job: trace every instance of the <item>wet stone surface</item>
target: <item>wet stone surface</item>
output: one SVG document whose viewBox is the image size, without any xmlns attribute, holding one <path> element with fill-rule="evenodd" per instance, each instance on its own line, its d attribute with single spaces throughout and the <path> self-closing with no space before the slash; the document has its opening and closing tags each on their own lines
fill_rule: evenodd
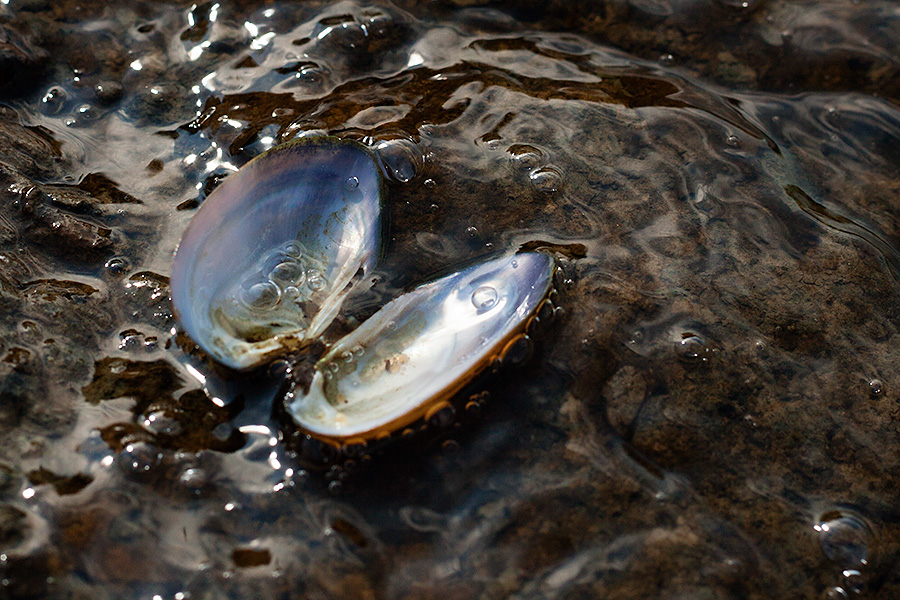
<svg viewBox="0 0 900 600">
<path fill-rule="evenodd" d="M 900 313 L 900 87 L 896 4 L 877 0 L 647 0 L 487 2 L 116 2 L 14 0 L 0 5 L 0 427 L 0 598 L 710 598 L 896 598 L 900 593 L 898 332 Z M 314 351 L 318 353 L 403 291 L 467 264 L 516 249 L 549 248 L 565 270 L 552 329 L 540 336 L 526 367 L 488 378 L 451 418 L 435 414 L 435 435 L 403 441 L 374 457 L 355 447 L 341 469 L 309 473 L 295 455 L 276 409 L 288 362 L 240 375 L 209 362 L 178 330 L 167 287 L 173 252 L 193 213 L 225 176 L 278 142 L 324 133 L 357 140 L 371 147 L 388 179 L 386 248 L 364 291 L 353 294 Z M 490 306 L 490 290 L 479 290 L 472 303 Z"/>
</svg>

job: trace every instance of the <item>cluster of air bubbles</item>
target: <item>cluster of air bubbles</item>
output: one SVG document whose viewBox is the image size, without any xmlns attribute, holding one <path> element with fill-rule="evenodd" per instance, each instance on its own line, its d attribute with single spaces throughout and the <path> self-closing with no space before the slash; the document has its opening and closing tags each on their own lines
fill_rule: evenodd
<svg viewBox="0 0 900 600">
<path fill-rule="evenodd" d="M 340 373 L 352 372 L 365 354 L 365 348 L 360 345 L 356 345 L 351 348 L 337 352 L 329 361 L 325 361 L 321 367 L 321 371 L 326 380 L 330 380 Z"/>
<path fill-rule="evenodd" d="M 399 183 L 408 183 L 417 177 L 423 168 L 425 160 L 424 154 L 418 146 L 410 140 L 405 138 L 395 138 L 376 142 L 373 147 L 377 160 L 385 175 L 392 181 Z"/>
<path fill-rule="evenodd" d="M 347 58 L 352 62 L 365 61 L 371 53 L 370 43 L 374 40 L 383 39 L 388 36 L 395 22 L 391 15 L 376 9 L 370 9 L 356 15 L 342 15 L 323 18 L 316 25 L 312 38 L 318 43 L 324 43 L 343 50 Z"/>
<path fill-rule="evenodd" d="M 119 333 L 118 349 L 127 352 L 133 352 L 141 350 L 148 352 L 153 352 L 159 348 L 158 336 L 146 336 L 140 331 L 133 329 L 127 329 Z"/>
<path fill-rule="evenodd" d="M 264 259 L 259 273 L 242 287 L 238 297 L 241 303 L 250 310 L 262 312 L 274 309 L 284 300 L 300 304 L 307 300 L 312 294 L 322 291 L 328 284 L 323 267 L 306 254 L 300 244 L 292 241 L 274 250 Z"/>
<path fill-rule="evenodd" d="M 64 87 L 54 86 L 48 89 L 41 98 L 40 110 L 45 116 L 61 118 L 66 125 L 72 127 L 92 124 L 106 113 L 101 107 L 111 105 L 121 97 L 121 87 L 116 87 L 109 83 L 97 85 L 90 93 L 84 92 L 72 96 Z"/>
<path fill-rule="evenodd" d="M 560 169 L 554 165 L 548 163 L 546 153 L 534 146 L 526 144 L 513 144 L 507 148 L 510 162 L 516 170 L 527 173 L 529 183 L 536 191 L 547 194 L 554 194 L 560 190 L 563 184 L 563 175 Z"/>
</svg>

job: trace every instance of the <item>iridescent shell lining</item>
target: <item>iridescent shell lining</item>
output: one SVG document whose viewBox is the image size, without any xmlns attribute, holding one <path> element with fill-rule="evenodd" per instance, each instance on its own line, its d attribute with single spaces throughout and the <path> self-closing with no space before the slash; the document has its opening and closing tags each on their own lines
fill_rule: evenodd
<svg viewBox="0 0 900 600">
<path fill-rule="evenodd" d="M 380 208 L 383 191 L 382 175 L 368 148 L 351 141 L 320 137 L 314 141 L 298 140 L 270 150 L 230 176 L 207 198 L 186 230 L 173 263 L 171 286 L 174 307 L 187 334 L 215 359 L 232 368 L 242 369 L 262 364 L 287 348 L 297 348 L 318 337 L 335 317 L 355 275 L 369 273 L 378 255 L 381 235 Z"/>
<path fill-rule="evenodd" d="M 325 439 L 376 438 L 404 426 L 433 411 L 462 388 L 476 375 L 511 348 L 540 310 L 551 290 L 555 262 L 548 254 L 526 253 L 494 259 L 422 286 L 392 301 L 353 332 L 338 342 L 318 363 L 308 392 L 297 392 L 287 403 L 288 412 L 299 427 L 310 434 Z"/>
</svg>

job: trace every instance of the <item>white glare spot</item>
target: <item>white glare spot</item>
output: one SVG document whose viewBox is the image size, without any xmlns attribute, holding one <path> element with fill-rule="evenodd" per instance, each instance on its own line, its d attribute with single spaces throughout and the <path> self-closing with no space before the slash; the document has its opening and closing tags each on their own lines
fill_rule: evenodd
<svg viewBox="0 0 900 600">
<path fill-rule="evenodd" d="M 409 57 L 408 62 L 408 67 L 413 67 L 421 65 L 425 63 L 424 57 L 420 53 L 416 52 L 412 52 Z"/>
<path fill-rule="evenodd" d="M 293 476 L 294 472 L 293 469 L 289 468 L 285 470 L 285 477 L 289 478 Z"/>
<path fill-rule="evenodd" d="M 35 494 L 35 490 L 32 488 L 26 488 L 22 493 L 23 498 L 27 500 L 27 499 L 31 499 Z"/>
<path fill-rule="evenodd" d="M 272 447 L 276 446 L 278 441 L 276 437 L 272 436 L 274 437 L 270 437 L 269 442 L 270 447 Z"/>
<path fill-rule="evenodd" d="M 263 48 L 270 43 L 270 41 L 275 37 L 275 32 L 269 32 L 252 41 L 250 45 L 251 49 L 255 50 L 259 50 Z"/>
<path fill-rule="evenodd" d="M 230 502 L 224 506 L 224 508 L 225 510 L 230 512 L 231 511 L 235 508 L 235 504 Z"/>
<path fill-rule="evenodd" d="M 206 377 L 198 370 L 192 365 L 186 363 L 185 367 L 188 372 L 202 385 L 206 386 Z"/>
<path fill-rule="evenodd" d="M 154 595 L 153 598 L 153 600 L 163 600 L 161 595 Z"/>
<path fill-rule="evenodd" d="M 115 459 L 111 456 L 106 456 L 101 460 L 101 464 L 105 467 L 108 467 L 112 465 Z"/>
<path fill-rule="evenodd" d="M 270 8 L 271 9 L 266 9 L 263 13 L 264 16 L 268 18 L 273 16 L 275 12 L 275 10 Z"/>
<path fill-rule="evenodd" d="M 317 39 L 321 40 L 322 39 L 326 37 L 334 28 L 334 27 L 329 26 L 324 29 L 317 35 Z"/>
<path fill-rule="evenodd" d="M 134 61 L 130 64 L 131 68 L 136 71 L 140 71 L 143 67 L 139 59 Z"/>
<path fill-rule="evenodd" d="M 271 430 L 267 426 L 263 425 L 246 425 L 239 427 L 239 431 L 246 434 L 251 433 L 264 435 L 271 436 Z"/>
<path fill-rule="evenodd" d="M 284 488 L 284 484 L 283 483 L 279 483 L 273 487 L 273 491 L 277 492 L 283 489 Z"/>
<path fill-rule="evenodd" d="M 214 71 L 207 75 L 201 80 L 201 84 L 207 89 L 211 91 L 214 91 L 213 81 L 216 76 L 216 72 Z"/>
<path fill-rule="evenodd" d="M 195 163 L 198 157 L 197 154 L 188 154 L 183 160 L 183 162 L 187 165 L 191 165 Z"/>
<path fill-rule="evenodd" d="M 215 22 L 217 19 L 217 14 L 220 7 L 220 3 L 217 3 L 212 6 L 210 11 L 209 18 L 210 22 Z"/>
<path fill-rule="evenodd" d="M 268 462 L 274 470 L 278 470 L 282 467 L 280 463 L 275 452 L 272 452 L 269 457 Z"/>
<path fill-rule="evenodd" d="M 244 23 L 245 29 L 249 32 L 252 37 L 255 37 L 259 35 L 259 30 L 258 26 L 248 21 Z"/>
<path fill-rule="evenodd" d="M 233 119 L 228 119 L 227 118 L 226 123 L 236 129 L 240 129 L 243 125 L 240 121 Z"/>
</svg>

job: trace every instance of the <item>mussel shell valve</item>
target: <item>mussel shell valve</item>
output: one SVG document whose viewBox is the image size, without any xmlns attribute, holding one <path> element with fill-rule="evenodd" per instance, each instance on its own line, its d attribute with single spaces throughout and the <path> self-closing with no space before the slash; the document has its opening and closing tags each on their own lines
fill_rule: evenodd
<svg viewBox="0 0 900 600">
<path fill-rule="evenodd" d="M 298 140 L 271 149 L 226 178 L 201 205 L 182 238 L 173 263 L 171 289 L 174 308 L 186 333 L 217 361 L 239 370 L 262 364 L 277 355 L 302 346 L 317 338 L 335 317 L 355 277 L 370 272 L 378 255 L 381 238 L 382 173 L 368 148 L 353 141 L 324 137 Z"/>
<path fill-rule="evenodd" d="M 339 341 L 317 362 L 308 391 L 294 389 L 285 401 L 287 412 L 299 430 L 319 439 L 339 443 L 380 439 L 421 418 L 456 394 L 479 373 L 499 358 L 523 332 L 545 304 L 552 290 L 555 261 L 549 254 L 532 252 L 505 256 L 477 265 L 421 286 L 390 302 L 353 332 Z"/>
</svg>

